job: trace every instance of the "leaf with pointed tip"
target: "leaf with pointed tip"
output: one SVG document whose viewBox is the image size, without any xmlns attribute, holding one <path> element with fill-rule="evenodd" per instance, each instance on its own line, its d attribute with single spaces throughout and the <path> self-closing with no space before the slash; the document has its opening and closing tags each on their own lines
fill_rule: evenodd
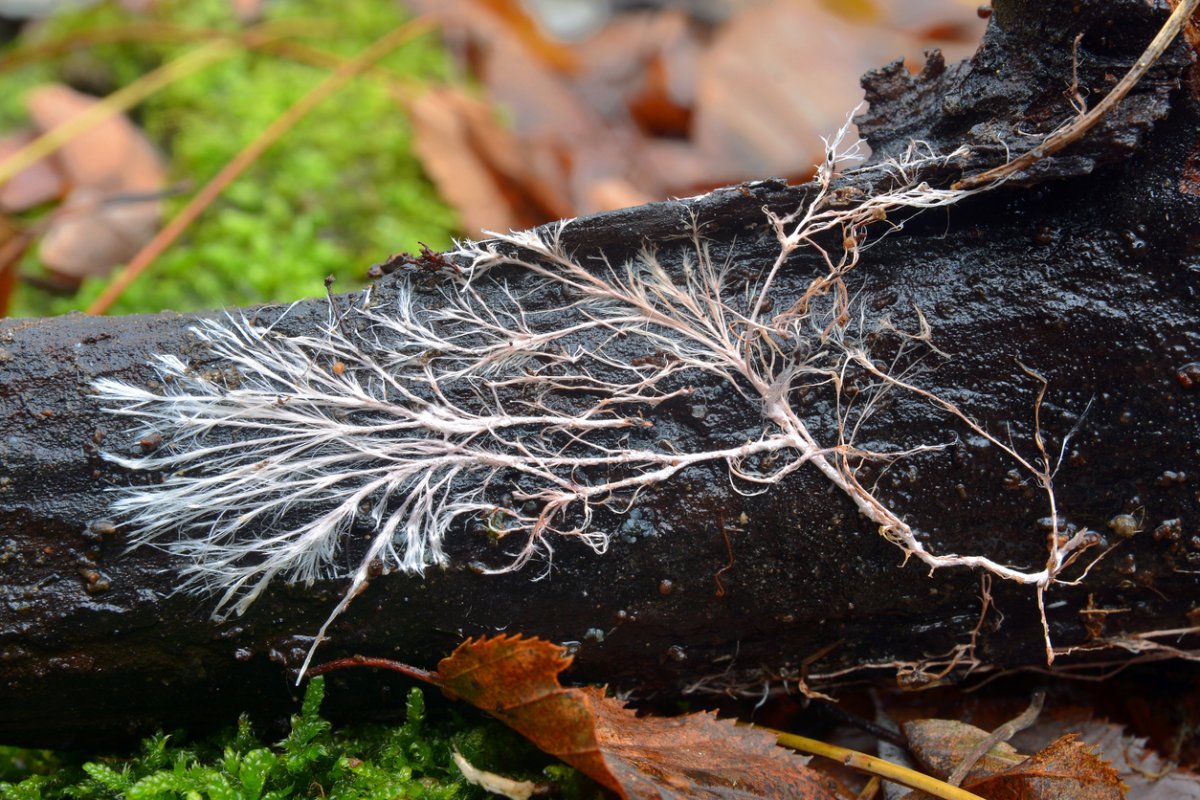
<svg viewBox="0 0 1200 800">
<path fill-rule="evenodd" d="M 664 798 L 737 798 L 770 797 L 800 800 L 833 800 L 837 796 L 829 781 L 805 766 L 802 760 L 776 746 L 773 733 L 740 727 L 705 713 L 669 718 L 637 716 L 599 688 L 564 688 L 557 677 L 572 662 L 563 646 L 513 635 L 466 641 L 438 665 L 438 673 L 443 690 L 450 698 L 466 700 L 501 720 L 546 752 L 562 759 L 621 796 L 633 800 Z"/>
<path fill-rule="evenodd" d="M 993 800 L 1121 800 L 1126 797 L 1125 787 L 1112 765 L 1095 754 L 1089 746 L 1081 742 L 1077 734 L 1069 734 L 1060 738 L 1024 761 L 1004 771 L 968 784 L 964 784 L 964 788 Z"/>
</svg>

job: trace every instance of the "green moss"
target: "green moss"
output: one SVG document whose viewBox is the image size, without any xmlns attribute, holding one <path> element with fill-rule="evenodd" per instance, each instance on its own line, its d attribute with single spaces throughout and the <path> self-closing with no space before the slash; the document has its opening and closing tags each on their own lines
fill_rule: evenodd
<svg viewBox="0 0 1200 800">
<path fill-rule="evenodd" d="M 412 152 L 412 131 L 389 83 L 366 75 L 352 81 L 289 132 L 220 197 L 120 300 L 111 313 L 122 313 L 288 301 L 322 293 L 324 276 L 334 274 L 342 290 L 364 283 L 366 267 L 395 252 L 416 250 L 422 241 L 440 249 L 448 245 L 457 225 L 454 213 L 437 196 Z M 166 87 L 135 110 L 134 116 L 169 157 L 172 183 L 189 189 L 168 201 L 168 216 L 173 216 L 192 194 L 293 103 L 327 75 L 328 71 L 275 55 L 245 50 Z M 21 113 L 19 98 L 27 87 L 54 77 L 108 91 L 199 45 L 140 43 L 96 46 L 0 75 L 0 125 L 11 126 Z M 350 56 L 405 20 L 396 2 L 354 3 L 330 0 L 275 0 L 264 5 L 269 23 L 291 20 L 321 34 L 304 41 L 319 49 Z M 426 36 L 405 45 L 383 61 L 383 67 L 418 83 L 445 79 L 447 58 L 434 37 Z M 228 0 L 170 0 L 155 4 L 151 19 L 187 28 L 235 28 Z M 127 25 L 136 20 L 110 3 L 57 17 L 36 31 L 36 41 L 48 41 L 71 33 Z M 101 292 L 104 279 L 88 281 L 74 298 L 53 297 L 28 286 L 18 292 L 16 315 L 45 315 L 83 308 Z M 36 259 L 30 258 L 23 269 L 36 273 Z"/>
<path fill-rule="evenodd" d="M 157 735 L 144 740 L 139 751 L 131 756 L 68 760 L 43 752 L 0 748 L 0 800 L 154 800 L 210 798 L 214 800 L 281 800 L 285 798 L 320 797 L 332 800 L 412 798 L 431 800 L 486 797 L 486 793 L 466 783 L 452 761 L 451 752 L 456 748 L 473 764 L 520 778 L 554 782 L 572 800 L 593 800 L 603 796 L 597 786 L 568 767 L 555 764 L 507 728 L 476 713 L 461 714 L 447 710 L 434 720 L 426 711 L 423 692 L 413 687 L 408 696 L 405 722 L 399 726 L 361 725 L 335 731 L 319 712 L 325 689 L 322 677 L 308 683 L 301 712 L 292 717 L 290 734 L 273 746 L 264 746 L 244 716 L 233 730 L 191 745 L 178 736 Z"/>
</svg>

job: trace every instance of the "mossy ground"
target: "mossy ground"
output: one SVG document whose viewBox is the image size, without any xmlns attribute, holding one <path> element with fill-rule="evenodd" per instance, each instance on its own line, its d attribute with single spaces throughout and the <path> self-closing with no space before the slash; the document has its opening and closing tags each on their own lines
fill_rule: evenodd
<svg viewBox="0 0 1200 800">
<path fill-rule="evenodd" d="M 144 740 L 139 751 L 129 756 L 82 757 L 0 747 L 0 800 L 117 800 L 157 800 L 171 798 L 226 800 L 276 800 L 317 797 L 333 800 L 412 798 L 438 800 L 487 797 L 482 790 L 465 782 L 450 756 L 455 749 L 476 767 L 499 770 L 515 777 L 555 783 L 565 797 L 587 800 L 601 797 L 600 790 L 572 769 L 554 764 L 509 730 L 475 712 L 460 713 L 450 710 L 427 714 L 422 689 L 412 688 L 408 696 L 405 723 L 396 726 L 364 725 L 334 731 L 319 712 L 325 689 L 322 677 L 309 682 L 300 714 L 293 715 L 289 735 L 270 747 L 262 743 L 245 717 L 225 733 L 190 743 L 181 735 L 157 735 Z"/>
<path fill-rule="evenodd" d="M 363 284 L 367 267 L 398 251 L 415 251 L 422 241 L 437 249 L 447 247 L 457 225 L 455 214 L 437 195 L 412 152 L 410 128 L 392 82 L 368 74 L 352 81 L 269 149 L 113 307 L 111 314 L 179 310 L 287 301 L 323 293 L 323 278 L 335 274 L 341 291 Z M 189 190 L 168 199 L 168 217 L 239 151 L 329 71 L 277 55 L 244 49 L 170 85 L 133 110 L 132 116 L 168 157 L 172 184 Z M 0 131 L 24 125 L 23 90 L 56 79 L 101 95 L 196 47 L 198 43 L 128 42 L 84 47 L 0 74 Z M 396 2 L 347 3 L 336 0 L 274 0 L 264 5 L 268 25 L 289 21 L 307 34 L 300 39 L 314 47 L 348 57 L 406 20 Z M 146 15 L 134 17 L 110 3 L 59 15 L 29 31 L 7 49 L 91 31 L 118 29 L 153 20 L 181 29 L 240 29 L 228 0 L 162 0 Z M 399 48 L 380 65 L 417 85 L 446 78 L 450 62 L 434 35 L 425 35 Z M 74 297 L 57 297 L 27 285 L 18 289 L 13 316 L 57 314 L 84 307 L 101 292 L 106 279 L 89 279 Z M 23 272 L 37 274 L 36 250 L 22 264 Z"/>
</svg>

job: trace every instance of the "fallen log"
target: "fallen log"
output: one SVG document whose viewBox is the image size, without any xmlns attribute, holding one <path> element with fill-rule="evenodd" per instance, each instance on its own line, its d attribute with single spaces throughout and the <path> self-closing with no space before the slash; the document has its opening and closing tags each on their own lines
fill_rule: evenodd
<svg viewBox="0 0 1200 800">
<path fill-rule="evenodd" d="M 935 55 L 916 78 L 896 64 L 866 78 L 870 110 L 859 122 L 874 151 L 864 170 L 836 173 L 834 153 L 813 184 L 793 187 L 769 180 L 389 262 L 369 292 L 217 314 L 3 321 L 0 343 L 0 740 L 57 745 L 106 742 L 159 728 L 228 722 L 235 712 L 285 713 L 299 669 L 319 641 L 318 660 L 363 653 L 428 667 L 466 636 L 516 631 L 572 644 L 575 677 L 646 695 L 823 687 L 875 668 L 917 685 L 995 669 L 1048 663 L 1061 670 L 1194 653 L 1200 568 L 1200 244 L 1200 104 L 1189 45 L 1177 41 L 1126 100 L 1075 146 L 999 185 L 954 190 L 953 182 L 997 164 L 1073 115 L 1071 95 L 1101 97 L 1162 25 L 1163 15 L 1138 0 L 1117 3 L 996 3 L 995 23 L 974 61 L 949 68 Z M 329 700 L 344 715 L 388 705 L 388 687 L 348 675 Z"/>
</svg>

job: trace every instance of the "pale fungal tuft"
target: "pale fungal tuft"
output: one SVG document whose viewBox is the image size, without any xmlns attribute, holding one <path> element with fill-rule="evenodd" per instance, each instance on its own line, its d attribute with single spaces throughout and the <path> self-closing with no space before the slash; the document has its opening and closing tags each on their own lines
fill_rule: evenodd
<svg viewBox="0 0 1200 800">
<path fill-rule="evenodd" d="M 921 388 L 902 358 L 885 367 L 873 361 L 845 277 L 859 263 L 871 225 L 885 233 L 897 225 L 894 212 L 948 206 L 979 190 L 936 190 L 920 180 L 923 168 L 949 160 L 915 144 L 903 160 L 872 168 L 890 174 L 891 189 L 872 195 L 835 193 L 835 166 L 857 158 L 857 144 L 839 153 L 847 128 L 831 142 L 809 202 L 786 217 L 767 213 L 779 252 L 756 279 L 734 285 L 728 266 L 712 256 L 694 220 L 683 220 L 691 241 L 676 254 L 647 251 L 624 265 L 580 264 L 560 244 L 566 224 L 462 244 L 447 257 L 462 269 L 449 272 L 432 302 L 398 275 L 396 300 L 377 306 L 368 295 L 309 335 L 289 335 L 238 317 L 200 322 L 193 332 L 224 367 L 223 376 L 198 373 L 176 355 L 159 355 L 153 363 L 164 387 L 160 394 L 113 380 L 97 381 L 95 390 L 110 412 L 136 420 L 135 436 L 159 434 L 164 445 L 145 457 L 105 456 L 123 468 L 164 473 L 162 482 L 121 488 L 112 509 L 134 532 L 134 543 L 160 546 L 185 559 L 185 588 L 216 592 L 216 614 L 245 611 L 275 577 L 302 584 L 325 578 L 350 578 L 350 586 L 315 641 L 378 569 L 418 572 L 447 560 L 443 545 L 452 530 L 471 524 L 518 546 L 495 571 L 518 569 L 537 555 L 548 559 L 557 537 L 577 539 L 603 554 L 611 533 L 592 524 L 595 509 L 626 512 L 642 494 L 694 464 L 721 463 L 739 492 L 765 491 L 802 466 L 817 470 L 848 496 L 885 537 L 932 568 L 967 566 L 1044 590 L 1093 539 L 1051 531 L 1045 566 L 1022 570 L 979 555 L 936 554 L 856 476 L 862 463 L 893 460 L 945 446 L 943 441 L 896 453 L 856 446 L 855 434 L 885 393 L 902 392 L 930 403 L 953 424 L 992 441 L 1043 489 L 1056 520 L 1050 461 L 1036 436 L 1041 459 L 1026 459 L 951 403 Z M 644 412 L 704 381 L 723 381 L 763 419 L 757 437 L 694 452 L 680 451 L 656 437 Z M 826 269 L 806 290 L 785 300 L 772 291 L 781 266 L 801 247 L 820 254 Z M 900 352 L 936 354 L 929 325 L 918 310 L 916 331 L 876 326 Z M 839 417 L 816 426 L 793 405 L 801 388 L 834 392 Z M 849 372 L 867 376 L 870 390 L 853 399 L 841 391 Z M 346 545 L 352 531 L 369 534 L 367 546 L 350 564 Z M 828 235 L 844 247 L 825 249 L 814 238 Z M 654 359 L 629 359 L 632 351 L 657 353 Z"/>
</svg>

